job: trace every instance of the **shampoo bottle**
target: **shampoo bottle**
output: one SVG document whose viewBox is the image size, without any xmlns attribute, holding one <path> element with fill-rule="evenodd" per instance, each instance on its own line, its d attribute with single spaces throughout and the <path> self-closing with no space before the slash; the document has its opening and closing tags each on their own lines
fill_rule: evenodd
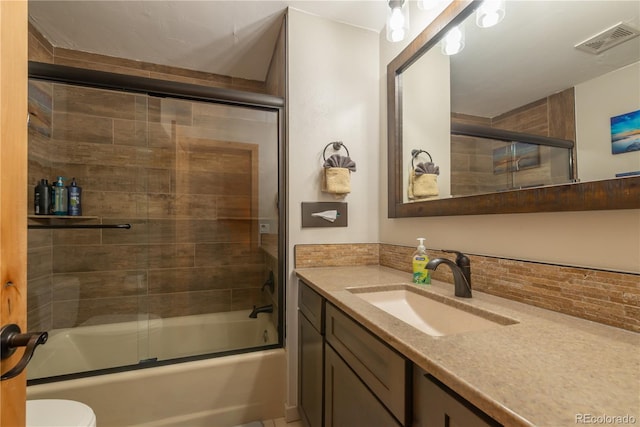
<svg viewBox="0 0 640 427">
<path fill-rule="evenodd" d="M 412 256 L 413 278 L 413 282 L 419 284 L 431 284 L 430 271 L 426 267 L 429 260 L 427 255 L 426 250 L 424 243 L 425 238 L 418 238 L 419 244 L 416 251 L 414 252 Z"/>
<path fill-rule="evenodd" d="M 34 195 L 34 213 L 37 215 L 48 215 L 50 212 L 51 198 L 50 186 L 49 188 L 48 180 L 42 178 L 39 183 L 36 185 Z"/>
<path fill-rule="evenodd" d="M 53 213 L 56 215 L 67 215 L 68 209 L 68 202 L 67 189 L 64 185 L 64 179 L 62 176 L 58 176 L 57 181 L 54 187 L 53 206 Z"/>
<path fill-rule="evenodd" d="M 81 198 L 82 188 L 78 186 L 74 177 L 68 189 L 68 195 L 69 199 L 68 204 L 68 215 L 73 216 L 81 216 L 82 214 Z"/>
</svg>

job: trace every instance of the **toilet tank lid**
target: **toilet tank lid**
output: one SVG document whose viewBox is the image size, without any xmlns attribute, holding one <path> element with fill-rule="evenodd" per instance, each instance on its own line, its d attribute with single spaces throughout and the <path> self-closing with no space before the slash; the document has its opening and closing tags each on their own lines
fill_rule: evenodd
<svg viewBox="0 0 640 427">
<path fill-rule="evenodd" d="M 28 400 L 26 403 L 26 427 L 96 427 L 96 419 L 93 410 L 87 405 L 77 401 L 57 399 L 40 399 L 36 400 Z"/>
</svg>

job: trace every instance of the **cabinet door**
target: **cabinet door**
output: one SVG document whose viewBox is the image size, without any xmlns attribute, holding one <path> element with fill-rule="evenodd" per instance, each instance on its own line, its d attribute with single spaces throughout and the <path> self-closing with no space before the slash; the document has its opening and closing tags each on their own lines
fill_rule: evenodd
<svg viewBox="0 0 640 427">
<path fill-rule="evenodd" d="M 501 425 L 445 386 L 441 386 L 426 376 L 424 371 L 416 367 L 414 371 L 414 427 L 496 427 Z"/>
<path fill-rule="evenodd" d="M 327 302 L 325 314 L 326 323 L 325 334 L 326 340 L 357 376 L 403 425 L 408 425 L 410 421 L 410 412 L 407 406 L 408 393 L 407 388 L 407 376 L 410 371 L 410 366 L 405 359 L 358 323 L 331 304 Z"/>
<path fill-rule="evenodd" d="M 323 389 L 323 339 L 321 335 L 313 326 L 306 317 L 300 312 L 298 313 L 299 347 L 298 357 L 299 371 L 299 407 L 301 416 L 307 427 L 322 427 Z"/>
<path fill-rule="evenodd" d="M 329 345 L 325 345 L 325 427 L 334 427 L 374 426 L 379 427 L 391 426 L 396 427 L 401 426 L 346 364 Z"/>
</svg>

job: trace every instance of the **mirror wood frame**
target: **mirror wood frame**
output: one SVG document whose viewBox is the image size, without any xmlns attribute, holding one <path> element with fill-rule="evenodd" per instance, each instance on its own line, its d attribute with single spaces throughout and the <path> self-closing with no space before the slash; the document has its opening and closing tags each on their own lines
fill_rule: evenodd
<svg viewBox="0 0 640 427">
<path fill-rule="evenodd" d="M 388 186 L 388 218 L 519 213 L 627 209 L 640 209 L 640 177 L 636 176 L 580 183 L 574 183 L 508 191 L 418 202 L 403 203 L 403 159 L 401 109 L 402 101 L 401 82 L 398 76 L 426 52 L 437 44 L 441 35 L 470 16 L 480 4 L 480 0 L 455 0 L 430 24 L 395 58 L 387 65 Z"/>
</svg>

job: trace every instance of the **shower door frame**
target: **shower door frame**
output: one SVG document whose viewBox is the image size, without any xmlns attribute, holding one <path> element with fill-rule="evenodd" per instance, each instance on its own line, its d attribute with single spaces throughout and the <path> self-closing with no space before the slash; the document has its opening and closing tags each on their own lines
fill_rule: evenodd
<svg viewBox="0 0 640 427">
<path fill-rule="evenodd" d="M 287 159 L 285 99 L 281 97 L 265 94 L 156 79 L 71 67 L 54 64 L 28 61 L 28 79 L 37 79 L 57 83 L 142 94 L 149 96 L 166 97 L 183 100 L 209 102 L 233 106 L 253 108 L 276 112 L 278 116 L 278 140 L 277 144 L 278 156 L 277 166 L 278 170 L 278 256 L 277 265 L 279 270 L 278 279 L 278 322 L 277 326 L 278 344 L 177 358 L 84 372 L 74 373 L 53 377 L 28 380 L 26 385 L 32 385 L 64 380 L 160 366 L 184 362 L 284 347 L 285 319 L 284 285 L 287 268 L 286 252 L 288 223 L 287 214 Z"/>
</svg>

